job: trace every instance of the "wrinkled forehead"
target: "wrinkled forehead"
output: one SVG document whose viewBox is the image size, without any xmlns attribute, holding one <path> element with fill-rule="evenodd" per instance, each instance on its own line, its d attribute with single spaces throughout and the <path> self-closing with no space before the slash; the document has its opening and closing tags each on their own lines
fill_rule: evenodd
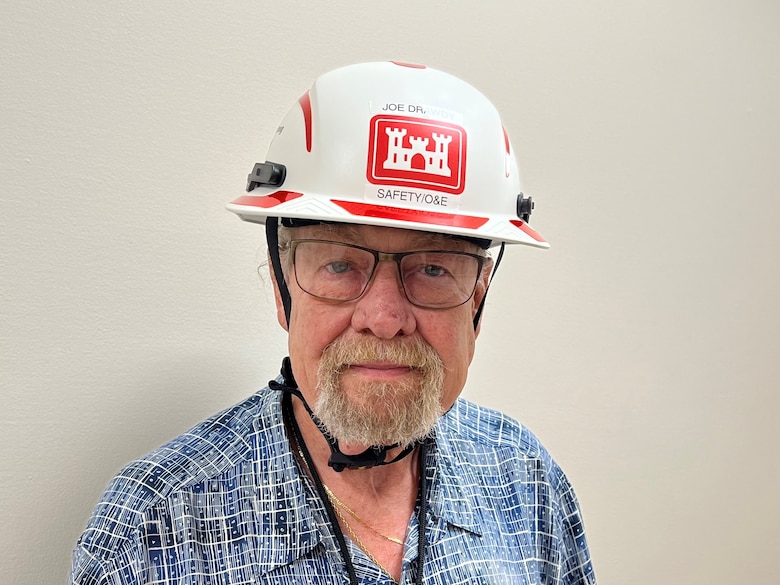
<svg viewBox="0 0 780 585">
<path fill-rule="evenodd" d="M 477 253 L 481 251 L 480 247 L 474 243 L 459 237 L 431 232 L 406 229 L 355 224 L 337 223 L 324 223 L 285 229 L 291 239 L 320 239 L 338 241 L 367 247 L 383 251 L 394 251 L 389 248 L 410 250 L 423 249 L 440 249 L 472 252 Z"/>
</svg>

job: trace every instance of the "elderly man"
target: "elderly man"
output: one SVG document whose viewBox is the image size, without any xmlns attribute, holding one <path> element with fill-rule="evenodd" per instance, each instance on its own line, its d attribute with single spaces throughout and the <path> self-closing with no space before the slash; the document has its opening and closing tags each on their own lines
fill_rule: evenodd
<svg viewBox="0 0 780 585">
<path fill-rule="evenodd" d="M 507 242 L 547 248 L 545 240 L 527 225 L 532 203 L 522 195 L 512 146 L 493 105 L 473 87 L 447 74 L 422 66 L 388 62 L 349 66 L 321 76 L 285 117 L 263 163 L 257 163 L 248 178 L 247 192 L 227 206 L 244 220 L 265 224 L 279 323 L 288 333 L 289 357 L 268 387 L 124 469 L 108 487 L 74 553 L 73 583 L 252 583 L 579 584 L 595 582 L 577 500 L 564 474 L 536 438 L 514 420 L 460 398 L 473 353 L 490 278 Z M 488 249 L 499 247 L 495 261 Z"/>
</svg>

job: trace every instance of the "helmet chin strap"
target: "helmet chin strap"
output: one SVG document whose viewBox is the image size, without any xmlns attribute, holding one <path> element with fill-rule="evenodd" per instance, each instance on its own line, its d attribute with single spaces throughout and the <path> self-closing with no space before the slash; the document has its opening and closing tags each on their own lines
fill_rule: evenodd
<svg viewBox="0 0 780 585">
<path fill-rule="evenodd" d="M 505 243 L 501 242 L 500 249 L 492 270 L 490 277 L 479 306 L 474 316 L 473 321 L 474 330 L 477 330 L 485 304 L 489 288 L 501 262 L 505 249 Z"/>
<path fill-rule="evenodd" d="M 271 263 L 276 283 L 283 305 L 287 326 L 290 323 L 291 299 L 282 268 L 279 252 L 278 235 L 278 217 L 268 217 L 265 224 L 266 230 L 266 240 Z"/>
<path fill-rule="evenodd" d="M 348 469 L 364 469 L 394 463 L 404 458 L 414 450 L 416 443 L 407 446 L 393 459 L 386 461 L 387 452 L 400 446 L 400 444 L 370 447 L 361 453 L 353 455 L 346 454 L 341 451 L 337 440 L 328 432 L 326 427 L 314 413 L 298 388 L 292 373 L 291 363 L 289 357 L 284 357 L 281 371 L 283 382 L 279 383 L 275 380 L 269 381 L 269 387 L 295 396 L 301 400 L 310 417 L 327 441 L 331 454 L 328 461 L 328 465 L 338 472 Z"/>
</svg>

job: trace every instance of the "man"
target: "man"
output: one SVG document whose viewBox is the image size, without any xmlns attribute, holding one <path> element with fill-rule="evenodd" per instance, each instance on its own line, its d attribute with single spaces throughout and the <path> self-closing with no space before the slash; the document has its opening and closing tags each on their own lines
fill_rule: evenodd
<svg viewBox="0 0 780 585">
<path fill-rule="evenodd" d="M 495 109 L 483 95 L 459 79 L 422 66 L 388 62 L 349 66 L 321 76 L 281 122 L 265 162 L 254 165 L 245 194 L 228 206 L 244 220 L 265 224 L 279 323 L 288 333 L 288 354 L 279 377 L 255 395 L 124 469 L 110 485 L 74 551 L 73 583 L 274 583 L 582 584 L 595 582 L 576 498 L 564 474 L 532 434 L 510 418 L 459 398 L 472 357 L 489 280 L 507 242 L 547 248 L 545 240 L 527 225 L 532 203 L 522 195 L 513 150 Z M 495 261 L 487 249 L 501 246 Z"/>
</svg>

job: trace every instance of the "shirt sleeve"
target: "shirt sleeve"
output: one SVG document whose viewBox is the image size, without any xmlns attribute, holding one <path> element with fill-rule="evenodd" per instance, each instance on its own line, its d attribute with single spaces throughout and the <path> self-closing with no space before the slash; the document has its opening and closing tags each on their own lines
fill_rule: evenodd
<svg viewBox="0 0 780 585">
<path fill-rule="evenodd" d="M 553 482 L 556 496 L 554 506 L 556 514 L 555 521 L 560 540 L 560 584 L 565 585 L 595 585 L 596 581 L 584 529 L 581 510 L 575 493 L 568 479 L 561 469 L 555 465 Z"/>
</svg>

